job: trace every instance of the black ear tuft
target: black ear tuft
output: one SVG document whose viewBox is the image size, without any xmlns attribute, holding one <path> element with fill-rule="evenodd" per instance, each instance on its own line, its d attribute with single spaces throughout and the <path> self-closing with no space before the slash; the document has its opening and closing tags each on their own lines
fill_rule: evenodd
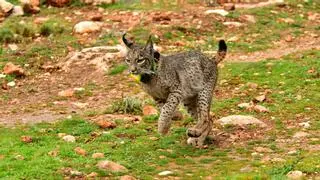
<svg viewBox="0 0 320 180">
<path fill-rule="evenodd" d="M 219 47 L 218 51 L 227 51 L 227 46 L 224 40 L 220 40 L 219 42 L 219 46 L 218 49 Z"/>
<path fill-rule="evenodd" d="M 130 48 L 131 48 L 133 44 L 134 43 L 130 41 L 125 38 L 126 34 L 125 32 L 122 37 L 122 40 L 127 47 Z"/>
</svg>

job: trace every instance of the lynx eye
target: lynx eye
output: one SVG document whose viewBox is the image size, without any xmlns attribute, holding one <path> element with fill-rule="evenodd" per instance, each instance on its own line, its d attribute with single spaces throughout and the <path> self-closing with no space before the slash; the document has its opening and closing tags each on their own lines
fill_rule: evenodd
<svg viewBox="0 0 320 180">
<path fill-rule="evenodd" d="M 137 62 L 139 64 L 143 64 L 145 61 L 145 59 L 138 59 Z"/>
<path fill-rule="evenodd" d="M 126 57 L 125 62 L 128 64 L 130 64 L 130 59 L 127 59 Z"/>
</svg>

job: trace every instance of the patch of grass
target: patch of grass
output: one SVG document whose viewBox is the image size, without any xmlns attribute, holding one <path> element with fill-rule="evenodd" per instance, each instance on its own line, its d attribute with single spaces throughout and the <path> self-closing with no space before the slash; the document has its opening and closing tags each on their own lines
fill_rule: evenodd
<svg viewBox="0 0 320 180">
<path fill-rule="evenodd" d="M 16 38 L 14 37 L 14 33 L 10 30 L 12 29 L 6 28 L 1 28 L 0 31 L 0 42 L 2 43 L 6 43 L 15 42 Z"/>
<path fill-rule="evenodd" d="M 127 65 L 123 64 L 120 64 L 116 65 L 113 67 L 111 69 L 108 73 L 110 75 L 114 75 L 119 74 L 126 70 L 128 67 Z"/>
<path fill-rule="evenodd" d="M 64 29 L 61 25 L 58 24 L 60 23 L 53 21 L 48 21 L 44 23 L 40 26 L 40 34 L 44 36 L 48 36 L 52 34 L 59 34 L 63 33 Z"/>
<path fill-rule="evenodd" d="M 111 107 L 106 110 L 106 113 L 121 113 L 128 114 L 126 113 L 133 114 L 141 114 L 142 112 L 142 103 L 139 99 L 130 97 L 127 97 L 120 100 L 116 101 L 112 103 Z"/>
</svg>

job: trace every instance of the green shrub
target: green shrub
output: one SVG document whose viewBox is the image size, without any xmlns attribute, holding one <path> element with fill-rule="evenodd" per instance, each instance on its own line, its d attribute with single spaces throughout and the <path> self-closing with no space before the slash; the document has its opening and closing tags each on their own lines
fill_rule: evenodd
<svg viewBox="0 0 320 180">
<path fill-rule="evenodd" d="M 116 101 L 113 104 L 112 102 L 112 106 L 105 111 L 105 113 L 120 113 L 127 114 L 127 113 L 131 114 L 135 114 L 137 115 L 142 113 L 142 102 L 138 99 L 130 97 L 126 97 L 126 98 Z"/>
<path fill-rule="evenodd" d="M 7 43 L 14 42 L 15 38 L 14 37 L 14 33 L 8 28 L 0 28 L 0 42 L 5 43 Z"/>
</svg>

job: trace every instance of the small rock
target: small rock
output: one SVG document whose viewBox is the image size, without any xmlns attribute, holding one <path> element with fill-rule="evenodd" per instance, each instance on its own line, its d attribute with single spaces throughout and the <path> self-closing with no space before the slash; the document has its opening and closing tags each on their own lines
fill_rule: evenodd
<svg viewBox="0 0 320 180">
<path fill-rule="evenodd" d="M 253 168 L 250 166 L 248 165 L 240 169 L 240 173 L 241 172 L 245 173 L 252 172 Z"/>
<path fill-rule="evenodd" d="M 264 155 L 256 152 L 252 152 L 254 153 L 251 153 L 251 156 L 255 158 L 259 158 L 263 156 Z"/>
<path fill-rule="evenodd" d="M 300 171 L 296 170 L 295 171 L 291 171 L 287 174 L 287 178 L 290 180 L 302 180 L 304 178 L 304 174 Z"/>
<path fill-rule="evenodd" d="M 230 27 L 239 27 L 243 26 L 243 24 L 239 22 L 223 22 L 223 25 Z"/>
<path fill-rule="evenodd" d="M 31 136 L 21 136 L 21 141 L 25 143 L 31 143 L 33 140 Z"/>
<path fill-rule="evenodd" d="M 310 126 L 309 122 L 310 121 L 306 122 L 299 123 L 299 126 L 303 126 L 301 127 L 308 129 L 306 128 L 310 128 Z"/>
<path fill-rule="evenodd" d="M 253 104 L 251 103 L 241 103 L 237 105 L 238 107 L 243 109 L 244 108 L 245 109 L 249 109 L 253 107 Z"/>
<path fill-rule="evenodd" d="M 24 156 L 20 155 L 16 155 L 15 158 L 17 160 L 24 160 Z"/>
<path fill-rule="evenodd" d="M 69 4 L 71 0 L 47 0 L 47 4 L 48 4 L 54 7 L 61 7 L 65 6 Z"/>
<path fill-rule="evenodd" d="M 13 64 L 13 63 L 10 62 L 6 64 L 3 69 L 3 73 L 9 75 L 24 76 L 25 76 L 24 70 L 19 66 Z"/>
<path fill-rule="evenodd" d="M 305 132 L 299 131 L 301 132 L 296 132 L 293 136 L 293 138 L 298 139 L 306 138 L 306 137 L 310 136 L 310 134 Z"/>
<path fill-rule="evenodd" d="M 74 88 L 74 91 L 78 92 L 82 92 L 86 89 L 81 87 L 79 88 Z"/>
<path fill-rule="evenodd" d="M 272 162 L 286 162 L 286 160 L 282 158 L 274 157 L 276 158 L 272 158 L 271 161 Z"/>
<path fill-rule="evenodd" d="M 288 42 L 292 42 L 293 41 L 293 37 L 291 35 L 287 35 L 285 38 L 285 41 Z"/>
<path fill-rule="evenodd" d="M 143 114 L 144 116 L 157 115 L 158 113 L 157 109 L 150 105 L 147 105 L 143 107 Z"/>
<path fill-rule="evenodd" d="M 316 20 L 320 19 L 320 14 L 319 13 L 315 13 L 309 12 L 308 15 L 308 20 L 312 21 L 316 21 Z"/>
<path fill-rule="evenodd" d="M 0 74 L 0 78 L 5 78 L 7 76 L 4 74 Z"/>
<path fill-rule="evenodd" d="M 103 15 L 100 13 L 97 13 L 90 15 L 89 18 L 91 21 L 101 21 L 103 19 Z"/>
<path fill-rule="evenodd" d="M 49 20 L 49 18 L 47 17 L 36 17 L 33 22 L 36 24 L 42 24 Z"/>
<path fill-rule="evenodd" d="M 93 178 L 97 177 L 98 175 L 99 174 L 95 172 L 91 172 L 91 173 L 86 176 L 86 177 L 90 179 Z"/>
<path fill-rule="evenodd" d="M 102 23 L 98 22 L 90 21 L 84 21 L 77 23 L 74 27 L 74 32 L 80 34 L 96 32 L 100 31 L 102 26 Z"/>
<path fill-rule="evenodd" d="M 225 16 L 229 14 L 229 12 L 225 10 L 221 9 L 215 9 L 213 10 L 208 10 L 203 13 L 206 14 L 217 14 L 223 16 Z"/>
<path fill-rule="evenodd" d="M 160 176 L 167 176 L 175 174 L 171 171 L 165 170 L 167 171 L 163 171 L 157 174 Z"/>
<path fill-rule="evenodd" d="M 239 41 L 239 37 L 238 36 L 234 36 L 226 40 L 229 42 L 235 42 Z"/>
<path fill-rule="evenodd" d="M 74 102 L 71 104 L 74 105 L 76 107 L 80 109 L 82 109 L 88 106 L 88 103 Z"/>
<path fill-rule="evenodd" d="M 75 170 L 71 170 L 70 173 L 71 176 L 81 176 L 84 174 L 82 172 Z"/>
<path fill-rule="evenodd" d="M 223 4 L 224 9 L 228 11 L 232 11 L 235 10 L 235 4 L 231 3 L 227 3 Z"/>
<path fill-rule="evenodd" d="M 74 150 L 78 155 L 85 156 L 87 152 L 85 151 L 87 150 L 85 150 L 80 147 L 76 147 Z"/>
<path fill-rule="evenodd" d="M 14 6 L 12 14 L 12 16 L 23 16 L 24 14 L 23 8 L 20 6 Z"/>
<path fill-rule="evenodd" d="M 249 82 L 245 85 L 252 89 L 257 89 L 258 88 L 258 84 L 250 82 Z"/>
<path fill-rule="evenodd" d="M 111 122 L 107 120 L 100 120 L 95 123 L 99 126 L 99 127 L 104 129 L 108 128 L 112 129 L 116 127 L 116 124 L 113 122 Z"/>
<path fill-rule="evenodd" d="M 123 172 L 128 170 L 123 166 L 114 162 L 107 160 L 103 160 L 105 161 L 100 161 L 97 165 L 98 168 L 114 172 Z"/>
<path fill-rule="evenodd" d="M 289 18 L 280 18 L 279 20 L 280 22 L 284 22 L 289 24 L 293 24 L 295 21 L 293 19 Z"/>
<path fill-rule="evenodd" d="M 92 153 L 92 158 L 96 159 L 100 158 L 104 158 L 104 154 L 102 153 L 94 153 L 93 155 Z"/>
<path fill-rule="evenodd" d="M 8 46 L 11 51 L 15 51 L 18 50 L 18 46 L 15 44 L 8 44 Z"/>
<path fill-rule="evenodd" d="M 259 95 L 261 96 L 257 96 L 253 99 L 257 102 L 262 102 L 266 100 L 266 95 Z"/>
<path fill-rule="evenodd" d="M 247 22 L 252 23 L 256 23 L 256 20 L 254 16 L 252 15 L 243 15 L 239 17 L 241 18 L 240 19 Z"/>
<path fill-rule="evenodd" d="M 258 147 L 254 148 L 255 151 L 261 153 L 272 153 L 273 151 L 271 149 L 263 147 Z"/>
<path fill-rule="evenodd" d="M 56 157 L 59 153 L 59 151 L 57 150 L 53 150 L 49 152 L 48 151 L 48 155 L 54 157 Z"/>
<path fill-rule="evenodd" d="M 23 7 L 23 10 L 24 12 L 33 14 L 41 12 L 40 11 L 40 6 L 39 8 L 40 2 L 40 0 L 20 0 L 21 3 Z"/>
<path fill-rule="evenodd" d="M 270 112 L 269 109 L 268 109 L 265 107 L 261 105 L 256 105 L 252 108 L 257 112 L 264 112 L 262 113 L 266 112 Z"/>
<path fill-rule="evenodd" d="M 68 134 L 64 133 L 58 133 L 58 137 L 61 138 L 62 138 Z"/>
<path fill-rule="evenodd" d="M 58 96 L 65 97 L 72 97 L 74 93 L 74 90 L 72 89 L 68 89 L 66 90 L 60 91 L 58 94 Z"/>
<path fill-rule="evenodd" d="M 10 81 L 12 82 L 7 83 L 7 86 L 12 87 L 14 87 L 16 85 L 14 81 Z"/>
<path fill-rule="evenodd" d="M 65 135 L 67 136 L 63 136 L 62 139 L 67 142 L 75 142 L 75 140 L 76 140 L 74 136 L 70 135 Z"/>
<path fill-rule="evenodd" d="M 291 155 L 296 155 L 297 153 L 297 151 L 295 150 L 291 150 L 293 151 L 290 151 L 286 154 Z"/>
<path fill-rule="evenodd" d="M 241 126 L 245 125 L 249 125 L 253 124 L 257 125 L 261 127 L 266 127 L 266 124 L 263 122 L 251 116 L 237 115 L 233 115 L 225 117 L 224 117 L 216 121 L 222 125 L 226 125 L 228 124 Z"/>
<path fill-rule="evenodd" d="M 136 178 L 132 176 L 128 175 L 123 175 L 125 176 L 121 176 L 120 179 L 121 180 L 136 180 Z"/>
<path fill-rule="evenodd" d="M 148 139 L 155 141 L 159 139 L 160 138 L 155 137 L 151 137 Z"/>
</svg>

